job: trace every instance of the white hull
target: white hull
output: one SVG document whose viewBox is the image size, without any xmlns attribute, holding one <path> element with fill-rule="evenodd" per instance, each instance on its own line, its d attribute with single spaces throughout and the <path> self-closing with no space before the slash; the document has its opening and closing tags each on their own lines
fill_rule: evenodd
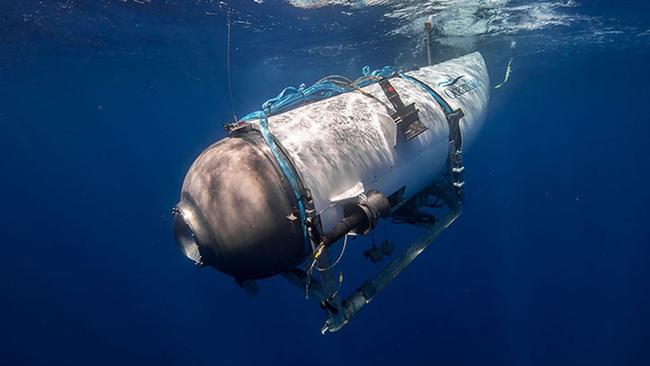
<svg viewBox="0 0 650 366">
<path fill-rule="evenodd" d="M 446 166 L 449 142 L 448 124 L 442 109 L 426 91 L 411 81 L 396 77 L 389 80 L 406 105 L 415 102 L 422 123 L 429 129 L 408 141 L 404 140 L 384 105 L 369 97 L 353 92 L 343 94 L 269 117 L 269 129 L 285 149 L 306 187 L 311 190 L 316 210 L 322 211 L 321 220 L 325 232 L 343 218 L 342 205 L 335 204 L 346 197 L 352 198 L 371 189 L 379 190 L 387 196 L 405 186 L 403 201 L 411 197 L 439 178 Z M 461 108 L 465 115 L 460 121 L 464 148 L 471 143 L 480 129 L 484 120 L 489 96 L 489 79 L 484 61 L 480 53 L 473 53 L 462 57 L 406 73 L 424 82 L 438 92 L 453 109 Z M 379 85 L 373 84 L 362 89 L 390 105 Z M 457 80 L 453 85 L 445 86 L 445 82 Z"/>
</svg>

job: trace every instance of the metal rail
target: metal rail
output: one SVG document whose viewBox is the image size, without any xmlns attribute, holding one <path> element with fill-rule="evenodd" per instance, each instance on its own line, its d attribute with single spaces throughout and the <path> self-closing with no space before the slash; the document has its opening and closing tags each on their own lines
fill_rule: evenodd
<svg viewBox="0 0 650 366">
<path fill-rule="evenodd" d="M 335 332 L 339 330 L 351 320 L 365 305 L 369 303 L 394 279 L 446 229 L 458 218 L 461 212 L 460 207 L 449 211 L 441 220 L 434 224 L 422 235 L 406 250 L 373 278 L 363 284 L 352 294 L 342 302 L 343 312 L 343 317 L 330 317 L 326 322 L 322 329 L 322 333 L 328 332 Z"/>
</svg>

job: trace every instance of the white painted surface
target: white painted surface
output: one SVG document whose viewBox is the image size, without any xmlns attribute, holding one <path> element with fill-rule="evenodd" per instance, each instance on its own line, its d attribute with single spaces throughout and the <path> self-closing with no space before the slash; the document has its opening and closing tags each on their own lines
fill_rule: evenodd
<svg viewBox="0 0 650 366">
<path fill-rule="evenodd" d="M 269 118 L 269 128 L 286 150 L 304 183 L 312 192 L 317 211 L 323 210 L 357 187 L 362 184 L 365 190 L 377 189 L 387 196 L 406 185 L 404 199 L 410 198 L 439 177 L 446 165 L 448 146 L 448 126 L 442 109 L 427 92 L 410 81 L 393 77 L 390 81 L 406 105 L 415 102 L 422 121 L 429 129 L 408 142 L 399 135 L 397 147 L 394 143 L 398 131 L 386 108 L 375 100 L 359 93 L 346 93 L 292 110 Z M 464 147 L 468 146 L 476 136 L 484 120 L 489 96 L 489 79 L 484 61 L 480 53 L 473 53 L 462 57 L 407 73 L 427 84 L 443 96 L 453 109 L 462 108 L 465 114 L 460 123 Z M 342 207 L 335 205 L 321 213 L 323 228 L 327 230 L 342 218 Z M 362 88 L 390 105 L 379 85 L 375 84 Z M 473 83 L 477 83 L 475 89 L 458 96 L 453 94 L 452 88 Z M 447 87 L 437 85 L 464 75 L 453 86 Z"/>
</svg>

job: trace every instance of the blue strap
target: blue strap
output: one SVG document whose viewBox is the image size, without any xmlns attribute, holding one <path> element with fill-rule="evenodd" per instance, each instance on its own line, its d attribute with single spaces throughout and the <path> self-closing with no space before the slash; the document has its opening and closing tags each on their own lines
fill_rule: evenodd
<svg viewBox="0 0 650 366">
<path fill-rule="evenodd" d="M 271 151 L 282 172 L 287 179 L 298 203 L 299 215 L 302 227 L 303 227 L 303 238 L 307 247 L 310 247 L 307 232 L 307 228 L 305 224 L 306 220 L 306 216 L 301 187 L 298 179 L 293 169 L 281 151 L 268 127 L 267 113 L 264 111 L 256 111 L 244 117 L 250 119 L 259 119 L 259 130 L 264 140 Z"/>
</svg>

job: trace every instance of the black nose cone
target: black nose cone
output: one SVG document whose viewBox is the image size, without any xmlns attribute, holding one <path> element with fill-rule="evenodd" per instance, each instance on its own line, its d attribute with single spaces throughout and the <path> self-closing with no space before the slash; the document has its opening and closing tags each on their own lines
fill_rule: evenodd
<svg viewBox="0 0 650 366">
<path fill-rule="evenodd" d="M 174 232 L 181 251 L 196 264 L 211 266 L 238 279 L 251 279 L 268 277 L 292 269 L 306 257 L 306 250 L 302 236 L 300 222 L 291 215 L 296 205 L 266 145 L 253 140 L 240 138 L 227 138 L 206 149 L 196 160 L 186 175 L 182 190 L 180 203 L 175 210 L 174 221 Z"/>
</svg>

